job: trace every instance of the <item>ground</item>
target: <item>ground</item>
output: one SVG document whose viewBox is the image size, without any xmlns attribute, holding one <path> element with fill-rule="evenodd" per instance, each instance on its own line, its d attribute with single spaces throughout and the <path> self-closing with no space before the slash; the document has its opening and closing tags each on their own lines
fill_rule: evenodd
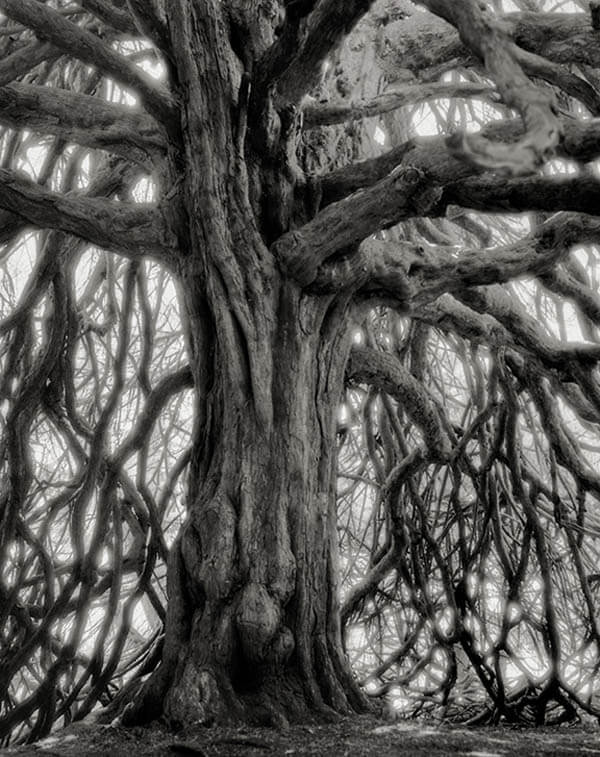
<svg viewBox="0 0 600 757">
<path fill-rule="evenodd" d="M 355 717 L 333 724 L 318 726 L 295 726 L 283 731 L 267 728 L 209 729 L 187 730 L 175 735 L 159 727 L 127 729 L 120 727 L 81 724 L 70 727 L 34 745 L 1 750 L 0 755 L 28 755 L 42 757 L 118 757 L 123 754 L 132 757 L 151 757 L 184 755 L 234 757 L 245 755 L 256 757 L 260 755 L 331 757 L 396 757 L 404 755 L 408 757 L 458 755 L 466 757 L 528 757 L 567 755 L 582 757 L 600 754 L 600 728 L 596 724 L 528 729 L 508 727 L 469 728 L 419 721 L 389 723 L 370 717 Z"/>
</svg>

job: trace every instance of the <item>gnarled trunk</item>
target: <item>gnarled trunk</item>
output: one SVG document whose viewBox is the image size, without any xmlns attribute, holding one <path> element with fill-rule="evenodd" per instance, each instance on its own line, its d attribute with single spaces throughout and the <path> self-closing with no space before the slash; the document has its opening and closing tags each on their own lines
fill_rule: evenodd
<svg viewBox="0 0 600 757">
<path fill-rule="evenodd" d="M 336 521 L 334 487 L 334 417 L 346 352 L 344 334 L 327 333 L 332 323 L 339 324 L 338 314 L 311 302 L 292 286 L 277 285 L 276 330 L 255 358 L 273 366 L 271 386 L 254 386 L 248 374 L 235 385 L 250 359 L 244 354 L 250 347 L 228 351 L 217 333 L 210 380 L 196 398 L 202 409 L 190 479 L 189 515 L 175 548 L 170 577 L 169 622 L 166 649 L 169 683 L 165 703 L 165 714 L 174 722 L 207 721 L 231 717 L 276 722 L 306 718 L 313 711 L 324 713 L 330 708 L 344 713 L 363 704 L 353 683 L 341 649 L 336 576 Z M 254 405 L 257 390 L 272 399 L 272 414 L 262 417 Z M 198 373 L 207 373 L 206 355 L 196 355 Z"/>
<path fill-rule="evenodd" d="M 353 680 L 342 651 L 336 580 L 335 417 L 349 344 L 344 301 L 307 296 L 278 269 L 265 243 L 269 223 L 281 223 L 290 176 L 285 178 L 287 155 L 265 159 L 240 120 L 244 84 L 218 24 L 219 11 L 199 17 L 192 4 L 183 4 L 171 17 L 172 35 L 186 39 L 177 62 L 181 100 L 185 107 L 180 148 L 171 152 L 173 176 L 182 171 L 179 200 L 186 210 L 181 221 L 179 270 L 195 391 L 195 441 L 189 476 L 188 517 L 172 550 L 169 571 L 169 602 L 163 662 L 129 717 L 164 715 L 174 724 L 233 719 L 278 723 L 364 707 L 364 699 Z M 234 90 L 238 99 L 234 109 L 228 99 Z"/>
<path fill-rule="evenodd" d="M 259 307 L 273 308 L 275 328 L 256 355 L 247 355 L 255 347 L 227 337 L 235 318 L 220 324 L 213 316 L 217 308 L 223 314 L 228 306 L 227 299 L 204 310 L 199 292 L 187 291 L 191 333 L 196 344 L 194 359 L 198 413 L 195 445 L 189 481 L 189 515 L 171 552 L 167 631 L 162 666 L 148 688 L 146 716 L 162 711 L 174 725 L 236 719 L 277 723 L 364 708 L 364 700 L 350 674 L 341 646 L 336 569 L 337 538 L 334 481 L 335 417 L 348 343 L 338 304 L 317 303 L 293 286 L 275 279 L 268 301 Z M 263 361 L 265 373 L 272 372 L 270 386 L 251 379 L 250 364 Z M 214 351 L 205 350 L 210 335 L 214 340 Z"/>
</svg>

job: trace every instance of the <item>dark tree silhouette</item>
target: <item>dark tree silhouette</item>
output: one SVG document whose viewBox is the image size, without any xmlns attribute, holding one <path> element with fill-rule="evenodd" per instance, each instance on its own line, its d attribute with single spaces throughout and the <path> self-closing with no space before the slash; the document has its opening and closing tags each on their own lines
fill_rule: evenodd
<svg viewBox="0 0 600 757">
<path fill-rule="evenodd" d="M 504 13 L 502 2 L 370 0 L 0 0 L 0 165 L 2 478 L 0 484 L 0 730 L 3 738 L 40 738 L 56 724 L 82 718 L 100 703 L 128 724 L 164 717 L 173 726 L 231 720 L 279 724 L 366 710 L 383 692 L 408 715 L 431 709 L 453 716 L 543 722 L 599 714 L 599 573 L 600 423 L 599 256 L 600 53 L 597 4 L 520 1 L 520 12 Z"/>
</svg>

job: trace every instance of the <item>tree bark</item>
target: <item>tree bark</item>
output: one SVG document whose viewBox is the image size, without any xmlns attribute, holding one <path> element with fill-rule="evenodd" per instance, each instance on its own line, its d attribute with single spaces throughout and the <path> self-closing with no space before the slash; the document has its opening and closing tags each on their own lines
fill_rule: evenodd
<svg viewBox="0 0 600 757">
<path fill-rule="evenodd" d="M 237 64 L 218 27 L 220 11 L 201 15 L 184 3 L 170 18 L 172 36 L 186 39 L 176 50 L 181 102 L 185 104 L 182 133 L 183 151 L 171 150 L 171 171 L 178 177 L 184 216 L 180 224 L 178 268 L 195 392 L 195 439 L 189 475 L 188 516 L 172 549 L 169 568 L 169 599 L 163 661 L 125 719 L 130 722 L 162 714 L 174 725 L 238 720 L 278 724 L 364 709 L 365 700 L 351 674 L 342 649 L 337 590 L 335 484 L 335 418 L 350 341 L 344 296 L 312 297 L 277 269 L 257 225 L 254 209 L 278 191 L 277 202 L 285 206 L 285 187 L 272 188 L 272 171 L 255 170 L 261 159 L 245 142 L 226 99 L 241 84 Z M 248 163 L 255 165 L 252 183 Z"/>
</svg>

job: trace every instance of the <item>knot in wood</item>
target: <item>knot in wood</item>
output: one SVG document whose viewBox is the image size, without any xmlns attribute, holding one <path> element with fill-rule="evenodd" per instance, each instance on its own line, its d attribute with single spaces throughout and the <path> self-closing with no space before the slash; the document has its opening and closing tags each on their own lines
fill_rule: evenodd
<svg viewBox="0 0 600 757">
<path fill-rule="evenodd" d="M 424 177 L 424 173 L 419 169 L 413 166 L 398 166 L 389 174 L 392 180 L 395 188 L 401 190 L 411 187 L 415 187 Z"/>
</svg>

